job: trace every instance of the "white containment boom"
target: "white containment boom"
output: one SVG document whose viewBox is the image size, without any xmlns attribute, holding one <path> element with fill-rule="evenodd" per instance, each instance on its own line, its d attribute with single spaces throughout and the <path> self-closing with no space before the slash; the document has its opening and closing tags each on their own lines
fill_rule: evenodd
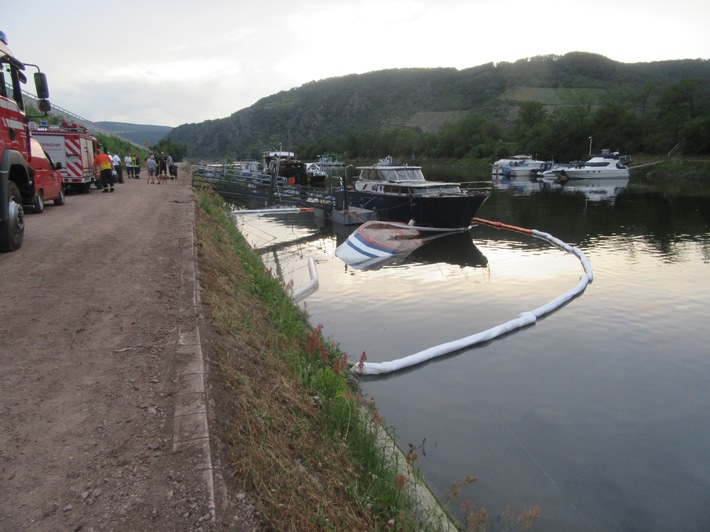
<svg viewBox="0 0 710 532">
<path fill-rule="evenodd" d="M 464 338 L 438 345 L 399 359 L 385 362 L 363 362 L 353 365 L 351 369 L 354 373 L 362 375 L 377 375 L 390 373 L 414 366 L 441 356 L 468 348 L 480 343 L 487 342 L 518 329 L 534 323 L 541 317 L 561 307 L 574 298 L 583 293 L 589 283 L 593 281 L 593 274 L 591 265 L 582 251 L 561 241 L 547 233 L 508 225 L 478 218 L 474 218 L 474 222 L 499 228 L 518 232 L 542 239 L 576 256 L 579 260 L 584 270 L 584 274 L 574 288 L 562 294 L 551 301 L 530 311 L 523 312 L 516 318 L 504 323 Z"/>
</svg>

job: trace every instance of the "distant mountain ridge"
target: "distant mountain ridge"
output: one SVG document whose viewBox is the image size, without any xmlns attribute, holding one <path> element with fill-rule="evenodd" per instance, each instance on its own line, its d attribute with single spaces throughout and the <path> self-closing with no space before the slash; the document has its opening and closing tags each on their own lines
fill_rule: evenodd
<svg viewBox="0 0 710 532">
<path fill-rule="evenodd" d="M 173 128 L 168 126 L 150 125 L 144 125 L 120 122 L 104 121 L 99 122 L 95 122 L 99 127 L 113 135 L 119 136 L 136 144 L 143 146 L 156 144 L 165 137 Z"/>
<path fill-rule="evenodd" d="M 419 128 L 425 131 L 436 131 L 447 121 L 452 122 L 474 112 L 506 125 L 512 124 L 521 105 L 527 101 L 539 101 L 549 110 L 562 106 L 595 106 L 610 96 L 633 108 L 654 104 L 649 95 L 652 89 L 693 77 L 710 84 L 710 60 L 698 59 L 624 64 L 596 54 L 573 52 L 560 56 L 542 56 L 523 59 L 512 63 L 486 64 L 463 70 L 448 68 L 422 69 L 395 69 L 326 79 L 263 98 L 250 107 L 239 111 L 226 118 L 178 126 L 167 135 L 169 139 L 188 145 L 187 157 L 217 159 L 226 157 L 236 159 L 259 158 L 261 151 L 275 147 L 293 149 L 304 142 L 346 136 L 349 132 L 407 127 Z M 638 102 L 644 95 L 650 101 Z"/>
</svg>

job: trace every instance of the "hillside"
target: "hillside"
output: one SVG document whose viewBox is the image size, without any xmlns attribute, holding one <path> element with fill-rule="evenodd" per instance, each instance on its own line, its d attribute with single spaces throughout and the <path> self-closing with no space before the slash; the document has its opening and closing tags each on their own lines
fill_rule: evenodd
<svg viewBox="0 0 710 532">
<path fill-rule="evenodd" d="M 120 122 L 103 121 L 94 123 L 109 134 L 121 137 L 134 143 L 143 146 L 156 144 L 168 134 L 173 128 L 168 126 L 150 125 L 144 125 Z"/>
<path fill-rule="evenodd" d="M 226 118 L 179 126 L 169 133 L 168 138 L 188 145 L 188 158 L 256 158 L 265 149 L 280 145 L 286 150 L 308 141 L 344 136 L 354 131 L 383 130 L 399 127 L 415 127 L 425 131 L 437 131 L 443 123 L 454 121 L 474 111 L 505 126 L 511 125 L 522 103 L 537 100 L 547 109 L 569 106 L 596 106 L 604 98 L 611 97 L 631 107 L 639 105 L 638 94 L 651 100 L 655 91 L 671 83 L 692 77 L 710 83 L 710 60 L 688 60 L 625 64 L 594 54 L 575 52 L 561 56 L 545 56 L 525 59 L 512 63 L 487 64 L 460 71 L 452 68 L 422 69 L 396 69 L 332 78 L 311 83 L 261 99 L 257 103 Z"/>
</svg>

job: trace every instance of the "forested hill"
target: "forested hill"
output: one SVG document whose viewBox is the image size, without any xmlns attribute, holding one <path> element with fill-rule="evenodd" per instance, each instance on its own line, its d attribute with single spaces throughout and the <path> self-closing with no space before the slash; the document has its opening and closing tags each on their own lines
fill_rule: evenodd
<svg viewBox="0 0 710 532">
<path fill-rule="evenodd" d="M 103 121 L 94 123 L 108 133 L 122 137 L 138 145 L 143 146 L 155 145 L 173 129 L 167 126 L 151 125 L 144 125 L 128 123 Z"/>
<path fill-rule="evenodd" d="M 546 111 L 574 107 L 594 108 L 610 101 L 626 106 L 636 114 L 646 112 L 658 105 L 658 99 L 665 89 L 684 80 L 697 80 L 694 86 L 704 101 L 710 100 L 710 60 L 698 59 L 629 64 L 617 62 L 595 54 L 574 52 L 561 56 L 540 56 L 509 63 L 487 64 L 463 70 L 448 68 L 426 69 L 395 69 L 326 79 L 263 98 L 250 107 L 236 112 L 227 118 L 180 126 L 172 130 L 167 138 L 188 145 L 188 157 L 213 159 L 224 158 L 258 158 L 263 150 L 281 146 L 287 150 L 314 141 L 342 137 L 357 131 L 379 131 L 407 127 L 434 133 L 446 122 L 452 123 L 474 112 L 507 128 L 512 127 L 524 102 L 540 102 Z"/>
</svg>

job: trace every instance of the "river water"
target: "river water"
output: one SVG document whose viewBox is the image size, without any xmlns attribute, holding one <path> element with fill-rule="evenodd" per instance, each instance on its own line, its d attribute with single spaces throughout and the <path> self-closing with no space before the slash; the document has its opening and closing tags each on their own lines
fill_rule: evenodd
<svg viewBox="0 0 710 532">
<path fill-rule="evenodd" d="M 487 510 L 492 530 L 507 528 L 506 507 L 518 511 L 538 504 L 541 510 L 535 529 L 625 531 L 710 530 L 710 228 L 710 199 L 673 195 L 623 184 L 603 190 L 542 190 L 525 182 L 498 185 L 479 212 L 479 217 L 546 232 L 583 251 L 592 265 L 595 279 L 578 298 L 530 326 L 490 342 L 391 375 L 362 378 L 361 389 L 374 400 L 402 450 L 416 449 L 418 466 L 431 489 L 458 519 L 463 519 L 462 503 L 470 501 Z M 397 263 L 366 271 L 353 269 L 334 255 L 345 236 L 307 213 L 262 216 L 236 215 L 237 226 L 271 269 L 297 290 L 309 282 L 308 259 L 314 258 L 320 287 L 301 302 L 311 317 L 356 362 L 364 351 L 369 362 L 392 360 L 493 327 L 541 305 L 576 286 L 583 271 L 577 258 L 537 238 L 477 225 L 467 234 L 434 240 Z M 460 498 L 447 502 L 447 492 L 469 474 L 479 481 L 463 488 Z"/>
</svg>

